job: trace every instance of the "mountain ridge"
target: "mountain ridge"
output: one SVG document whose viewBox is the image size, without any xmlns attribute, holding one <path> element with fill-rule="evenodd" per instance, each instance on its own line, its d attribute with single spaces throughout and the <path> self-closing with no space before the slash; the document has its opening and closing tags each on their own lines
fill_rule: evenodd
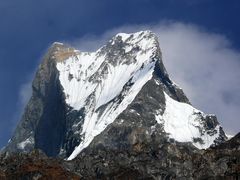
<svg viewBox="0 0 240 180">
<path fill-rule="evenodd" d="M 23 151 L 27 152 L 36 148 L 42 150 L 49 156 L 57 156 L 71 160 L 77 156 L 83 149 L 96 144 L 101 144 L 110 148 L 130 148 L 142 138 L 148 141 L 152 140 L 152 135 L 165 139 L 172 139 L 172 141 L 188 142 L 201 148 L 201 144 L 207 144 L 206 148 L 212 144 L 219 143 L 225 141 L 226 137 L 215 116 L 211 115 L 206 115 L 192 107 L 182 89 L 172 82 L 163 64 L 159 43 L 156 35 L 149 31 L 143 31 L 130 34 L 120 33 L 115 36 L 101 48 L 95 52 L 90 53 L 79 51 L 73 48 L 60 43 L 55 43 L 51 46 L 40 65 L 32 86 L 33 88 L 33 94 L 26 108 L 22 119 L 17 128 L 13 137 L 10 141 L 5 150 L 8 151 Z M 179 118 L 184 120 L 179 125 L 179 130 L 184 127 L 188 134 L 186 139 L 179 139 L 180 132 L 175 133 L 175 126 Z M 188 112 L 183 115 L 172 111 L 180 108 L 184 111 L 188 108 Z M 169 123 L 172 118 L 176 117 L 176 121 Z M 121 134 L 114 133 L 113 128 Z M 165 113 L 169 108 L 170 107 L 170 113 Z M 166 106 L 169 101 L 171 106 Z M 114 134 L 108 134 L 108 130 Z M 173 117 L 168 115 L 173 113 Z"/>
</svg>

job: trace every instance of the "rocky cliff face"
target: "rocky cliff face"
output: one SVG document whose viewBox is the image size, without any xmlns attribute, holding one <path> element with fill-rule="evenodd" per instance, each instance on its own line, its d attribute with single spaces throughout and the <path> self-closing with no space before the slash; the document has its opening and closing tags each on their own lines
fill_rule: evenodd
<svg viewBox="0 0 240 180">
<path fill-rule="evenodd" d="M 94 151 L 103 148 L 113 152 L 118 151 L 132 152 L 140 150 L 145 146 L 162 147 L 169 149 L 167 145 L 178 144 L 192 150 L 208 148 L 226 140 L 225 134 L 214 115 L 207 115 L 192 106 L 180 87 L 172 82 L 163 64 L 158 40 L 154 33 L 146 31 L 130 34 L 119 33 L 104 46 L 95 52 L 81 52 L 60 43 L 54 43 L 48 51 L 39 67 L 32 85 L 33 93 L 20 122 L 14 134 L 4 151 L 11 152 L 28 152 L 34 149 L 40 149 L 49 156 L 65 158 L 72 160 L 85 150 Z"/>
<path fill-rule="evenodd" d="M 33 93 L 31 98 L 25 109 L 22 119 L 16 129 L 14 135 L 10 140 L 5 150 L 11 152 L 20 151 L 27 152 L 33 150 L 34 148 L 41 149 L 50 156 L 56 156 L 59 154 L 59 150 L 65 137 L 66 127 L 66 117 L 67 107 L 65 101 L 65 97 L 62 91 L 62 88 L 59 81 L 59 73 L 56 67 L 56 58 L 55 53 L 63 47 L 59 44 L 54 44 L 49 50 L 43 59 L 42 63 L 39 67 L 34 80 L 32 84 Z"/>
</svg>

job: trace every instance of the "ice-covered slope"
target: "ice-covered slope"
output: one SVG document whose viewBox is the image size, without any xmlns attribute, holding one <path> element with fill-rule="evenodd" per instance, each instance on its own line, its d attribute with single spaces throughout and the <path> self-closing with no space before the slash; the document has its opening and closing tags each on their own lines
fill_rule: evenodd
<svg viewBox="0 0 240 180">
<path fill-rule="evenodd" d="M 130 35 L 124 34 L 118 34 L 116 38 L 124 39 L 123 43 L 127 44 L 118 51 L 125 51 L 123 52 L 112 52 L 115 53 L 119 53 L 119 57 L 113 53 L 113 59 L 109 59 L 108 52 L 103 52 L 105 48 L 102 48 L 95 53 L 80 52 L 75 56 L 70 57 L 63 61 L 57 63 L 57 68 L 60 73 L 60 81 L 64 89 L 64 93 L 66 94 L 66 102 L 72 107 L 77 110 L 81 109 L 84 106 L 87 99 L 94 91 L 95 95 L 95 109 L 108 102 L 118 95 L 122 90 L 123 86 L 129 81 L 129 79 L 134 77 L 134 81 L 140 78 L 153 68 L 155 61 L 151 60 L 157 48 L 154 36 L 147 40 L 143 37 L 148 35 L 143 32 L 142 32 L 131 35 L 134 36 L 129 39 Z M 112 40 L 112 47 L 114 47 L 115 40 Z M 132 52 L 135 48 L 139 48 L 136 52 Z M 139 77 L 133 76 L 137 73 Z"/>
<path fill-rule="evenodd" d="M 107 54 L 103 53 L 104 47 L 95 53 L 79 53 L 76 57 L 71 57 L 64 61 L 57 63 L 57 68 L 60 73 L 60 81 L 63 87 L 67 103 L 76 110 L 79 110 L 84 107 L 86 112 L 84 122 L 80 134 L 84 137 L 82 141 L 69 158 L 70 159 L 74 158 L 83 148 L 87 147 L 94 137 L 102 132 L 109 124 L 113 122 L 116 117 L 130 104 L 146 82 L 151 79 L 155 64 L 157 59 L 153 59 L 156 55 L 157 45 L 155 37 L 147 31 L 134 34 L 118 34 L 115 38 L 121 40 L 126 45 L 120 50 L 125 52 L 114 57 L 115 59 L 107 59 Z M 129 84 L 133 84 L 124 90 L 123 98 L 121 102 L 118 101 L 109 103 L 111 101 L 115 98 L 120 95 L 123 90 Z M 98 110 L 98 108 L 108 103 L 103 112 Z M 115 40 L 114 38 L 111 43 L 114 47 Z M 78 126 L 78 124 L 73 124 L 73 126 Z"/>
<path fill-rule="evenodd" d="M 207 117 L 204 113 L 200 111 L 188 104 L 179 102 L 175 100 L 170 97 L 165 93 L 164 92 L 165 98 L 165 102 L 166 104 L 164 114 L 160 115 L 157 110 L 156 117 L 156 119 L 158 123 L 163 124 L 165 132 L 169 134 L 169 137 L 174 139 L 179 142 L 192 142 L 194 146 L 195 146 L 200 149 L 205 149 L 209 147 L 213 144 L 214 144 L 214 140 L 219 137 L 219 125 L 216 126 L 213 130 L 214 134 L 210 136 L 209 131 L 206 131 L 205 124 L 203 120 L 202 121 L 202 117 Z M 201 139 L 201 141 L 196 141 L 197 139 Z"/>
<path fill-rule="evenodd" d="M 40 66 L 33 82 L 33 94 L 27 106 L 22 119 L 17 128 L 13 137 L 5 149 L 9 151 L 28 151 L 35 148 L 43 150 L 47 155 L 73 159 L 84 149 L 100 144 L 109 148 L 130 148 L 136 143 L 145 139 L 148 143 L 157 139 L 172 139 L 179 142 L 192 144 L 198 148 L 206 148 L 213 144 L 224 141 L 226 138 L 215 116 L 205 114 L 191 106 L 182 89 L 172 82 L 163 64 L 157 36 L 148 30 L 130 34 L 120 33 L 115 36 L 101 48 L 95 52 L 83 52 L 59 43 L 54 43 L 44 58 L 43 62 Z"/>
</svg>

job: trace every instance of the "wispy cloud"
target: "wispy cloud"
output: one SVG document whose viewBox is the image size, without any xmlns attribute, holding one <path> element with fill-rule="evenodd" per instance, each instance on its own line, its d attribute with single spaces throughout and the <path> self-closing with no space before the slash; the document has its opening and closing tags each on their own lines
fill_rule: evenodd
<svg viewBox="0 0 240 180">
<path fill-rule="evenodd" d="M 31 97 L 32 93 L 32 85 L 33 77 L 34 77 L 33 73 L 30 73 L 24 82 L 19 88 L 18 94 L 17 107 L 18 107 L 12 117 L 10 123 L 11 121 L 11 129 L 10 127 L 11 134 L 12 134 L 20 120 L 23 114 L 25 108 L 27 104 Z"/>
<path fill-rule="evenodd" d="M 27 81 L 21 86 L 19 94 L 19 104 L 22 109 L 24 108 L 24 105 L 25 107 L 30 98 L 32 93 L 32 88 L 31 83 L 32 85 L 32 79 L 28 81 Z"/>
<path fill-rule="evenodd" d="M 240 120 L 238 119 L 238 115 L 240 107 L 240 70 L 240 53 L 231 47 L 231 42 L 225 37 L 221 35 L 210 33 L 196 26 L 176 23 L 165 25 L 161 25 L 155 28 L 155 32 L 159 35 L 161 46 L 163 53 L 163 58 L 167 69 L 173 80 L 177 82 L 184 90 L 191 100 L 193 105 L 208 113 L 212 113 L 216 114 L 219 120 L 228 133 L 233 134 L 240 131 Z"/>
<path fill-rule="evenodd" d="M 88 35 L 70 43 L 81 50 L 88 51 L 94 51 L 102 45 L 114 35 L 119 32 L 133 32 L 146 29 L 150 29 L 158 35 L 163 55 L 163 61 L 172 79 L 182 87 L 194 106 L 202 110 L 207 113 L 215 113 L 222 125 L 228 133 L 233 134 L 240 131 L 240 120 L 238 119 L 238 115 L 240 107 L 240 70 L 240 53 L 231 46 L 231 42 L 224 35 L 216 34 L 206 31 L 205 29 L 192 24 L 186 24 L 179 22 L 167 21 L 163 23 L 147 25 L 132 25 L 116 28 L 106 32 L 100 36 Z"/>
</svg>

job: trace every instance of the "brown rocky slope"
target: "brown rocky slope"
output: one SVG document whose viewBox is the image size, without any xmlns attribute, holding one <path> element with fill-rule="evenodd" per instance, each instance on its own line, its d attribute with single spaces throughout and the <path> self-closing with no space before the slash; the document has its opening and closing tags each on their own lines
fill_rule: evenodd
<svg viewBox="0 0 240 180">
<path fill-rule="evenodd" d="M 0 159 L 0 179 L 6 180 L 19 179 L 117 179 L 180 179 L 223 179 L 236 180 L 240 178 L 240 133 L 228 141 L 216 147 L 207 149 L 203 151 L 193 150 L 187 146 L 176 144 L 166 142 L 163 146 L 152 147 L 145 144 L 136 144 L 131 151 L 125 151 L 107 150 L 103 147 L 89 151 L 85 151 L 73 161 L 65 161 L 48 157 L 41 152 L 36 150 L 28 154 L 2 155 Z M 168 155 L 164 157 L 166 152 Z"/>
</svg>

